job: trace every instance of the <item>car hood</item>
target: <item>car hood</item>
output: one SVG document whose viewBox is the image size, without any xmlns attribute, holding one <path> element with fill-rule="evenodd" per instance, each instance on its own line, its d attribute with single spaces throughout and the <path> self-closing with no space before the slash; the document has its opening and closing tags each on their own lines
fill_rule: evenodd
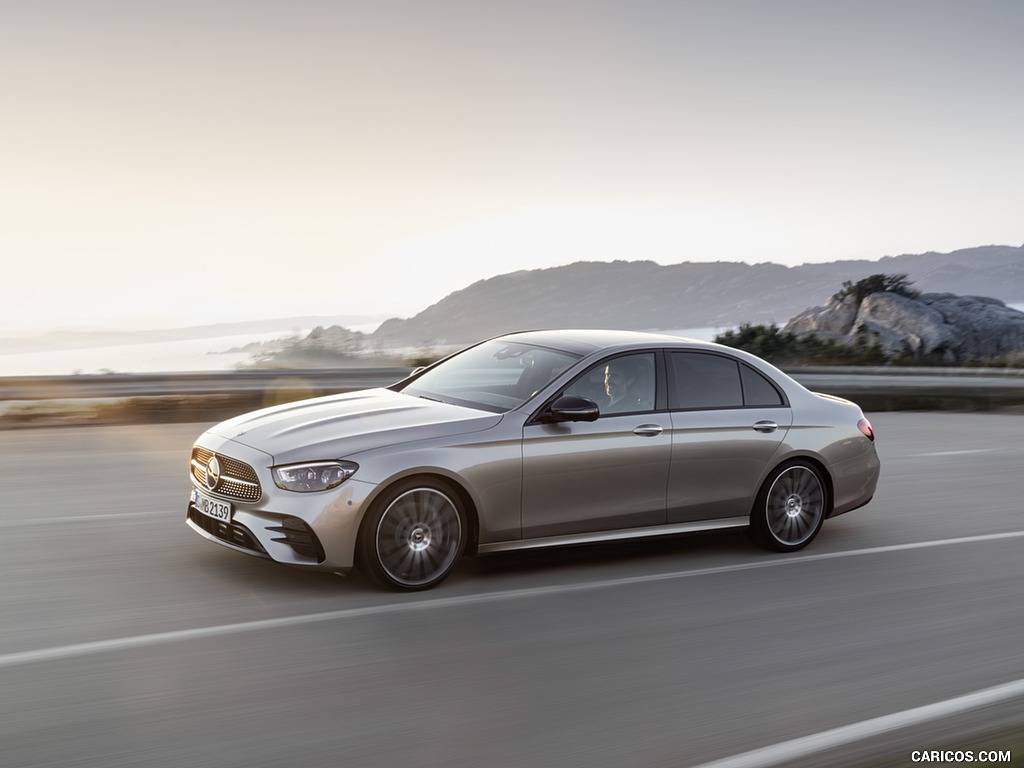
<svg viewBox="0 0 1024 768">
<path fill-rule="evenodd" d="M 216 425 L 208 432 L 270 454 L 276 464 L 304 461 L 344 458 L 364 451 L 396 444 L 479 431 L 493 426 L 501 421 L 503 415 L 414 397 L 384 389 L 373 389 L 305 400 L 251 412 Z"/>
</svg>

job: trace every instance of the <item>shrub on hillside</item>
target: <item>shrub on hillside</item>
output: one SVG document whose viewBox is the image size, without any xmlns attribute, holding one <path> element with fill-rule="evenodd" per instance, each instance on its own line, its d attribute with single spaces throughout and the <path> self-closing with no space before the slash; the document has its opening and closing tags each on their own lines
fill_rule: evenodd
<svg viewBox="0 0 1024 768">
<path fill-rule="evenodd" d="M 842 344 L 830 339 L 822 339 L 813 334 L 801 338 L 792 333 L 782 333 L 776 325 L 756 325 L 744 324 L 739 329 L 728 331 L 716 337 L 716 342 L 754 354 L 776 365 L 785 366 L 816 365 L 884 365 L 890 361 L 878 341 L 870 344 L 861 337 L 855 344 Z"/>
<path fill-rule="evenodd" d="M 852 294 L 858 302 L 867 296 L 877 293 L 889 292 L 910 298 L 916 298 L 921 294 L 911 287 L 912 283 L 906 274 L 889 275 L 885 274 L 874 274 L 854 283 L 850 281 L 844 281 L 841 290 L 832 296 L 835 301 L 840 301 Z"/>
</svg>

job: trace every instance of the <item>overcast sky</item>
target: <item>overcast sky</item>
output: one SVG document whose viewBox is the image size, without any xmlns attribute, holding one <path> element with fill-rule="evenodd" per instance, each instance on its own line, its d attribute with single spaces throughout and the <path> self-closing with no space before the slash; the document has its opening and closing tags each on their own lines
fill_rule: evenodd
<svg viewBox="0 0 1024 768">
<path fill-rule="evenodd" d="M 153 327 L 291 315 L 361 313 L 408 316 L 471 282 L 503 272 L 590 260 L 729 261 L 800 263 L 1024 243 L 1024 3 L 1014 0 L 844 2 L 745 0 L 554 0 L 192 1 L 0 0 L 0 331 L 62 327 Z"/>
</svg>

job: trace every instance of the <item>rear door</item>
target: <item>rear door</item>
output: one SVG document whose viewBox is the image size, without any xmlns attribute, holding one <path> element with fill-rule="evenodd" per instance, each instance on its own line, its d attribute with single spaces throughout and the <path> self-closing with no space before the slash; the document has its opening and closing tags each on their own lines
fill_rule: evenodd
<svg viewBox="0 0 1024 768">
<path fill-rule="evenodd" d="M 792 423 L 792 413 L 781 390 L 762 374 L 736 358 L 723 354 L 689 351 L 672 351 L 667 354 L 668 384 L 672 442 L 667 501 L 668 523 L 746 516 L 750 513 L 759 481 L 771 463 Z"/>
</svg>

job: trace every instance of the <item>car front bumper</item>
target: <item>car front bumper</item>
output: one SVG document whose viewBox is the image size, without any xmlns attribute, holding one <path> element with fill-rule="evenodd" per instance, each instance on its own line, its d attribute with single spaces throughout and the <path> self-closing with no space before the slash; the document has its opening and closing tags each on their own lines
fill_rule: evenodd
<svg viewBox="0 0 1024 768">
<path fill-rule="evenodd" d="M 282 490 L 275 485 L 271 475 L 272 457 L 247 445 L 206 433 L 195 445 L 216 456 L 224 466 L 234 467 L 236 461 L 252 469 L 259 486 L 258 498 L 250 500 L 234 495 L 223 493 L 218 485 L 211 489 L 197 472 L 194 461 L 190 476 L 193 488 L 187 507 L 187 524 L 204 538 L 233 550 L 293 566 L 343 572 L 354 567 L 355 545 L 364 508 L 377 485 L 350 478 L 337 488 L 322 492 L 300 493 Z M 197 494 L 231 505 L 227 519 L 206 515 L 197 503 Z"/>
</svg>

